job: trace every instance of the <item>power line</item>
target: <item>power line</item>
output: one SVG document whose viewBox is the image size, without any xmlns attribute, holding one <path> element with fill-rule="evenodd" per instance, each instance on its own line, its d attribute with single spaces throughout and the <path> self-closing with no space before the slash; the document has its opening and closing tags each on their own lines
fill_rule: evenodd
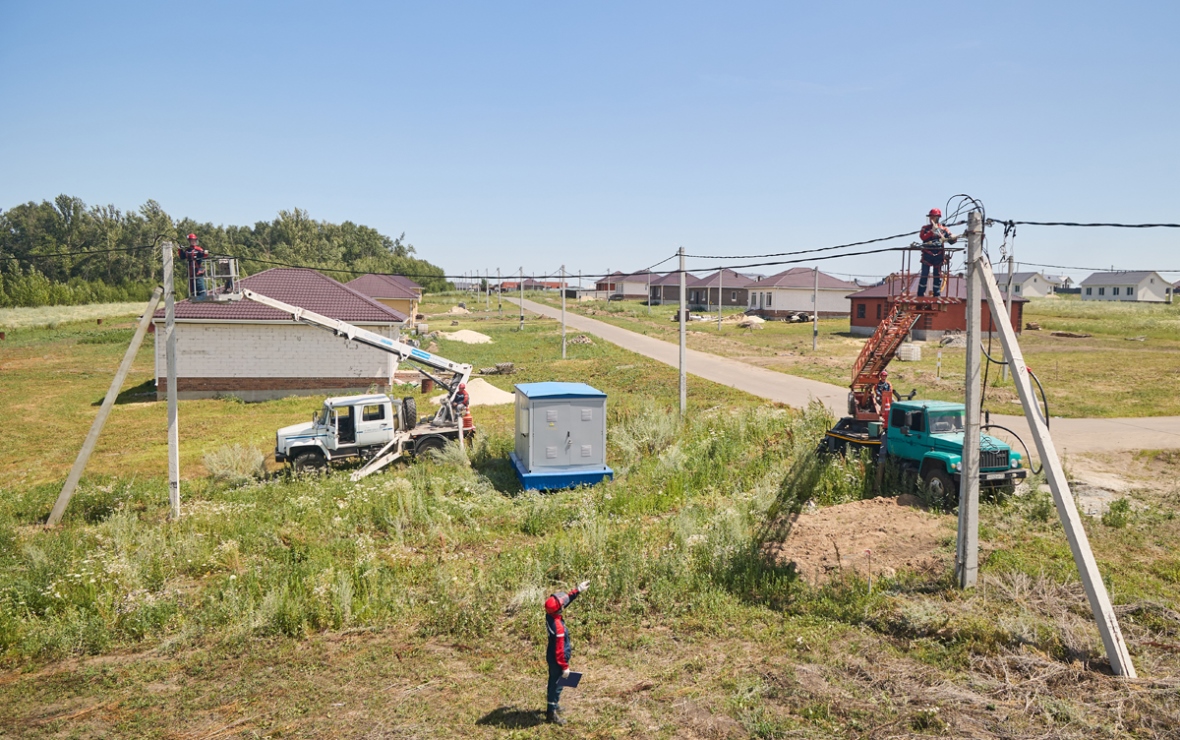
<svg viewBox="0 0 1180 740">
<path fill-rule="evenodd" d="M 919 231 L 904 233 L 840 245 L 778 253 L 743 255 L 696 255 L 686 254 L 686 258 L 707 259 L 754 259 L 785 256 L 792 256 L 837 250 L 856 246 L 860 246 L 919 235 Z"/>
<path fill-rule="evenodd" d="M 1147 228 L 1180 228 L 1180 223 L 1140 223 L 1136 224 L 1105 222 L 1093 223 L 1071 222 L 1054 222 L 1022 221 L 991 219 L 988 225 L 997 224 L 1027 225 L 1040 226 L 1083 227 L 1101 227 L 1138 229 Z"/>
<path fill-rule="evenodd" d="M 147 249 L 152 249 L 156 245 L 143 245 L 134 247 L 105 249 L 99 250 L 84 250 L 30 254 L 22 256 L 10 255 L 1 255 L 5 258 L 20 261 L 30 261 L 48 258 L 92 254 L 101 254 L 123 252 L 130 252 L 141 251 Z"/>
<path fill-rule="evenodd" d="M 1015 263 L 1024 266 L 1031 266 L 1055 269 L 1083 271 L 1111 273 L 1147 272 L 1166 273 L 1180 273 L 1180 269 L 1173 270 L 1169 269 L 1154 269 L 1134 270 L 1119 268 L 1114 268 L 1110 266 L 1104 267 L 1093 267 L 1071 266 L 1056 265 L 1018 261 Z"/>
</svg>

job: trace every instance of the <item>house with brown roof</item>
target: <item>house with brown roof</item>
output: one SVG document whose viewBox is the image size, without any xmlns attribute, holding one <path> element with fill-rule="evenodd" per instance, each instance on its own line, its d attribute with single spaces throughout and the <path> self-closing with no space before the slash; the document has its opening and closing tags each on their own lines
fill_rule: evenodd
<svg viewBox="0 0 1180 740">
<path fill-rule="evenodd" d="M 818 271 L 818 291 L 815 287 L 817 274 L 813 268 L 796 267 L 749 284 L 747 288 L 749 296 L 749 309 L 764 317 L 777 317 L 799 312 L 817 312 L 821 316 L 845 316 L 849 313 L 847 295 L 859 287 L 855 284 Z"/>
<path fill-rule="evenodd" d="M 404 277 L 378 274 L 368 274 L 354 279 L 345 285 L 400 313 L 407 317 L 407 326 L 413 326 L 417 315 L 421 296 L 421 287 Z"/>
<path fill-rule="evenodd" d="M 251 402 L 293 395 L 333 395 L 366 391 L 372 386 L 389 386 L 394 368 L 391 355 L 344 339 L 322 329 L 294 322 L 288 315 L 267 306 L 244 299 L 225 303 L 182 301 L 175 306 L 177 392 L 184 399 L 235 396 Z M 396 340 L 408 316 L 309 268 L 276 268 L 241 279 L 241 286 L 263 295 L 333 318 L 354 324 Z M 162 399 L 167 390 L 163 310 L 153 316 L 155 335 L 155 370 L 157 398 Z"/>
<path fill-rule="evenodd" d="M 945 310 L 923 315 L 915 325 L 912 333 L 914 338 L 919 340 L 934 339 L 949 331 L 966 331 L 966 279 L 961 275 L 953 275 L 946 278 L 946 286 L 941 296 L 959 299 L 954 303 L 946 304 Z M 857 336 L 871 336 L 882 319 L 888 315 L 889 298 L 901 292 L 897 279 L 887 279 L 881 284 L 847 295 L 851 311 L 850 322 L 850 332 Z M 1010 321 L 1014 330 L 1019 334 L 1022 326 L 1023 306 L 1029 299 L 1016 295 L 1014 290 L 1011 305 Z M 981 297 L 982 315 L 982 331 L 989 334 L 995 330 L 987 300 Z M 919 277 L 913 275 L 909 289 L 910 295 L 916 295 Z"/>
<path fill-rule="evenodd" d="M 648 270 L 643 270 L 628 274 L 617 271 L 595 282 L 595 290 L 608 295 L 621 295 L 625 298 L 642 299 L 648 295 L 648 285 L 655 280 L 657 276 Z"/>
<path fill-rule="evenodd" d="M 699 306 L 707 310 L 715 310 L 719 305 L 731 307 L 747 307 L 749 303 L 749 286 L 757 282 L 758 278 L 745 275 L 730 269 L 724 269 L 699 279 L 693 284 L 690 296 L 695 292 L 697 301 L 689 300 L 691 306 Z"/>
<path fill-rule="evenodd" d="M 680 298 L 680 272 L 671 272 L 663 276 L 651 275 L 650 293 L 648 299 L 651 305 L 673 304 L 678 305 Z M 690 273 L 685 273 L 686 299 L 688 305 L 693 305 L 693 288 L 701 279 Z M 698 293 L 696 297 L 700 297 L 701 293 Z"/>
</svg>

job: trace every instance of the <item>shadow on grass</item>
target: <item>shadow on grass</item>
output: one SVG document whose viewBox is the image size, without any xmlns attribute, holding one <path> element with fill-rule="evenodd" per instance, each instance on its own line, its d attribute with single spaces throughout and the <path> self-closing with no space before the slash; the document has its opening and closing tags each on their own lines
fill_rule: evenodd
<svg viewBox="0 0 1180 740">
<path fill-rule="evenodd" d="M 509 705 L 499 707 L 476 721 L 476 725 L 494 726 L 506 729 L 522 729 L 534 727 L 544 723 L 544 712 L 537 710 L 528 710 Z"/>
<path fill-rule="evenodd" d="M 154 402 L 156 399 L 156 388 L 153 380 L 147 380 L 140 384 L 129 388 L 124 388 L 117 397 L 115 403 L 119 405 L 133 403 Z M 101 406 L 104 397 L 101 397 L 92 402 L 92 406 L 96 407 Z"/>
</svg>

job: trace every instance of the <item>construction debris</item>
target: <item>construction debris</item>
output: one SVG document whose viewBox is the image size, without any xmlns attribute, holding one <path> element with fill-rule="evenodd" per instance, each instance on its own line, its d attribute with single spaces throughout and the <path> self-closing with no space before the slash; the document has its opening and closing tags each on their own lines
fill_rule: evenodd
<svg viewBox="0 0 1180 740">
<path fill-rule="evenodd" d="M 594 343 L 591 338 L 586 335 L 578 335 L 568 340 L 568 344 L 594 345 Z"/>
<path fill-rule="evenodd" d="M 921 346 L 913 343 L 903 343 L 898 349 L 896 357 L 899 361 L 908 362 L 916 362 L 921 360 Z"/>
<path fill-rule="evenodd" d="M 1051 332 L 1051 336 L 1066 338 L 1088 338 L 1093 335 L 1086 333 L 1079 333 L 1058 331 L 1056 332 Z"/>
<path fill-rule="evenodd" d="M 467 381 L 466 388 L 469 395 L 471 407 L 480 406 L 511 404 L 515 402 L 515 394 L 497 388 L 481 378 L 475 378 Z M 430 399 L 433 404 L 440 405 L 447 396 L 445 393 Z"/>
<path fill-rule="evenodd" d="M 447 313 L 454 314 L 469 314 L 472 312 L 466 308 L 462 303 L 460 305 L 450 308 Z"/>
<path fill-rule="evenodd" d="M 940 346 L 947 348 L 965 348 L 967 344 L 965 333 L 959 332 L 946 332 L 940 339 Z"/>
<path fill-rule="evenodd" d="M 484 375 L 509 375 L 515 373 L 514 363 L 510 362 L 498 363 L 494 367 L 482 368 L 479 370 L 479 374 Z"/>
<path fill-rule="evenodd" d="M 1126 337 L 1125 340 L 1128 341 L 1137 341 L 1142 342 L 1146 341 L 1147 336 L 1146 338 L 1146 336 L 1144 335 L 1133 337 Z"/>
<path fill-rule="evenodd" d="M 1026 322 L 1025 330 L 1034 331 L 1038 331 L 1042 328 L 1039 322 Z"/>
<path fill-rule="evenodd" d="M 463 329 L 458 331 L 447 333 L 439 333 L 440 338 L 452 341 L 457 341 L 469 344 L 483 344 L 492 343 L 493 340 L 487 335 L 467 329 Z"/>
</svg>

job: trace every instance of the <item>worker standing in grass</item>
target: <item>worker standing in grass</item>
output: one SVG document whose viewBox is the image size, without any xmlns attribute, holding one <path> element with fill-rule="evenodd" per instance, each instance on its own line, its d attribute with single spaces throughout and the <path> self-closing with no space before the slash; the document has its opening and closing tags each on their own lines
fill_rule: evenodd
<svg viewBox="0 0 1180 740">
<path fill-rule="evenodd" d="M 918 297 L 925 296 L 929 274 L 933 268 L 934 283 L 932 296 L 936 298 L 940 296 L 942 284 L 942 271 L 945 260 L 945 243 L 955 243 L 957 239 L 948 228 L 939 223 L 943 212 L 935 207 L 928 212 L 928 224 L 923 226 L 919 233 L 922 242 L 920 278 L 917 293 Z"/>
<path fill-rule="evenodd" d="M 182 247 L 179 251 L 180 257 L 187 263 L 189 291 L 190 296 L 204 297 L 206 293 L 204 262 L 208 259 L 209 253 L 198 243 L 198 239 L 194 232 L 187 235 L 188 244 L 187 248 Z"/>
<path fill-rule="evenodd" d="M 589 581 L 584 581 L 568 592 L 558 592 L 549 596 L 544 605 L 546 614 L 546 625 L 548 636 L 546 659 L 548 667 L 547 707 L 546 716 L 547 721 L 560 725 L 564 724 L 559 704 L 562 687 L 559 682 L 563 678 L 568 678 L 570 673 L 569 662 L 572 652 L 569 636 L 566 629 L 563 616 L 563 609 L 589 587 Z"/>
</svg>

